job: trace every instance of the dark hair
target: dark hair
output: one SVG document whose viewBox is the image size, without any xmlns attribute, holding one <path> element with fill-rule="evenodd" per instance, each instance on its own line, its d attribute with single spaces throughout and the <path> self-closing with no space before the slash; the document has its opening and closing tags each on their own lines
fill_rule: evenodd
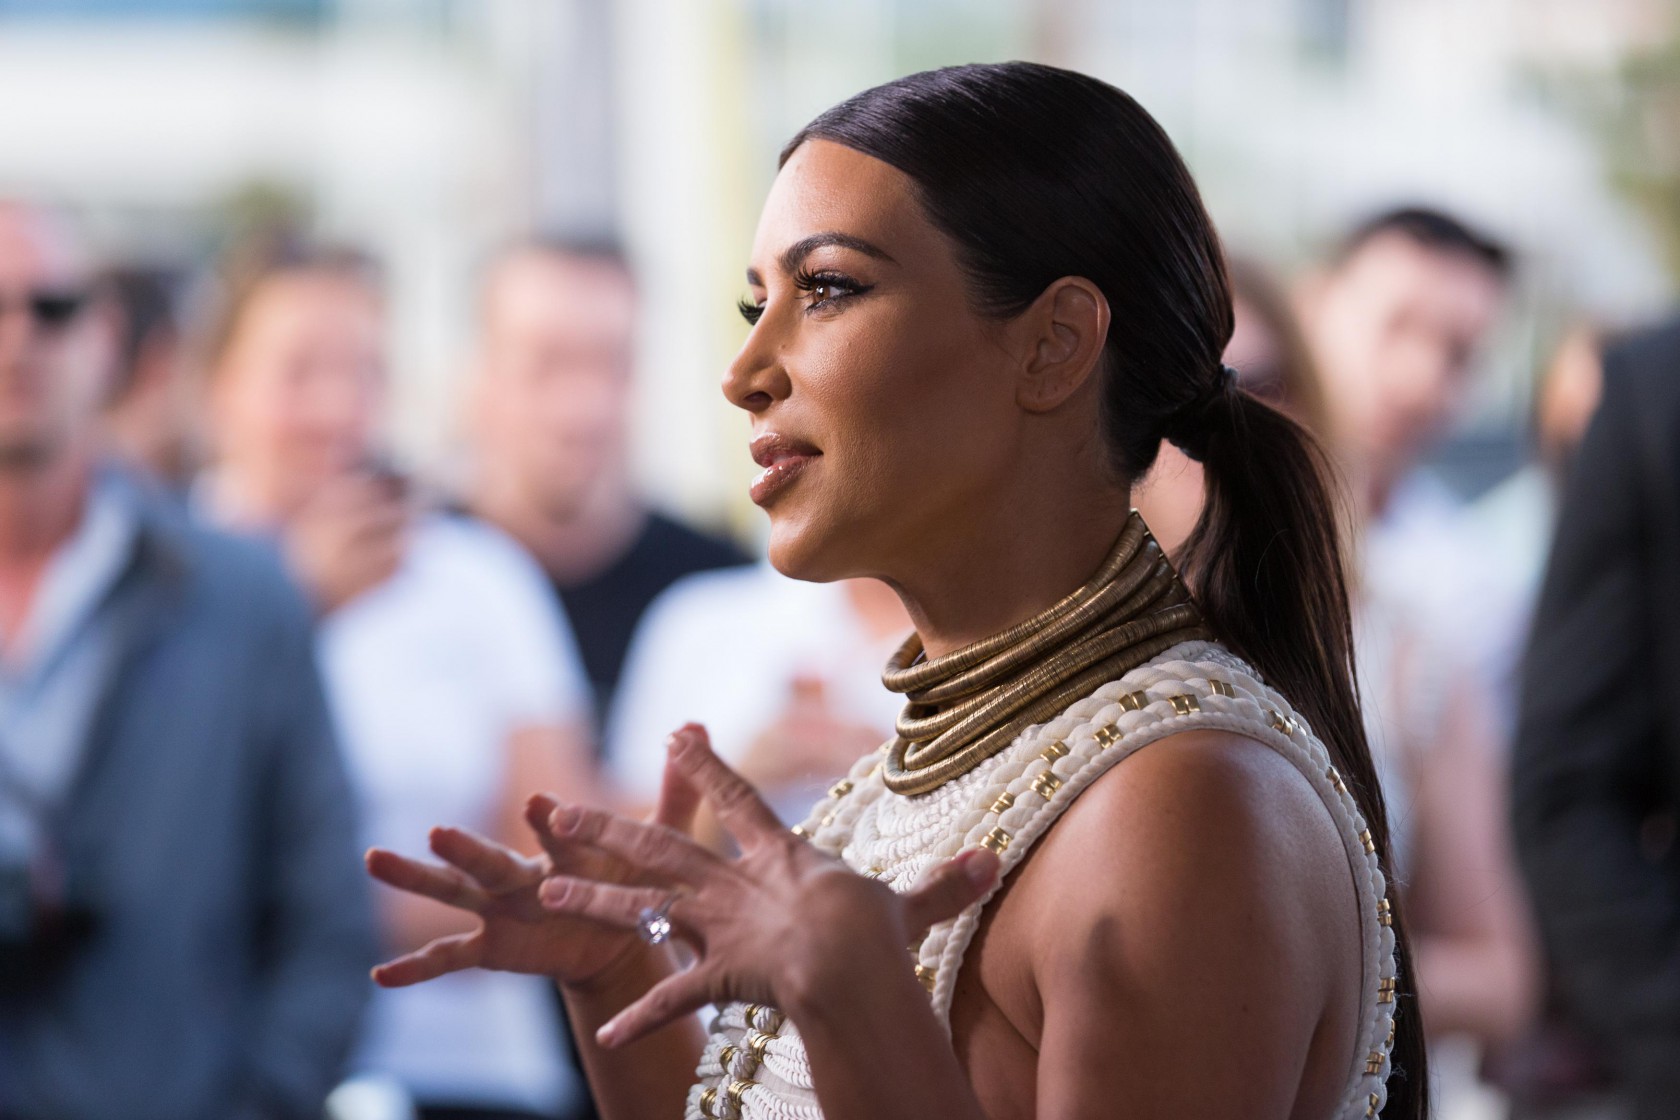
<svg viewBox="0 0 1680 1120">
<path fill-rule="evenodd" d="M 1389 209 L 1367 218 L 1344 236 L 1331 257 L 1333 266 L 1344 264 L 1370 243 L 1380 237 L 1398 234 L 1423 247 L 1439 252 L 1465 256 L 1481 264 L 1502 282 L 1509 279 L 1513 270 L 1512 253 L 1505 244 L 1462 221 L 1438 209 L 1414 205 Z"/>
<path fill-rule="evenodd" d="M 1387 820 L 1356 693 L 1347 585 L 1328 464 L 1313 438 L 1291 419 L 1241 389 L 1220 363 L 1234 323 L 1222 247 L 1189 173 L 1164 131 L 1132 97 L 1097 79 L 1044 65 L 1015 63 L 964 66 L 920 73 L 868 90 L 823 113 L 789 142 L 781 161 L 809 139 L 829 140 L 881 160 L 911 178 L 927 215 L 954 242 L 976 306 L 984 314 L 1008 318 L 1024 311 L 1057 279 L 1075 275 L 1093 282 L 1109 300 L 1112 323 L 1104 349 L 1103 425 L 1113 468 L 1126 481 L 1143 477 L 1165 438 L 1205 464 L 1207 503 L 1179 561 L 1211 629 L 1293 702 L 1323 741 L 1360 807 L 1389 872 Z M 1402 959 L 1401 986 L 1413 1013 L 1397 1016 L 1394 1066 L 1401 1071 L 1384 1115 L 1416 1119 L 1427 1113 L 1424 1045 L 1401 918 L 1392 923 Z"/>
<path fill-rule="evenodd" d="M 117 365 L 109 392 L 111 401 L 120 400 L 129 390 L 147 348 L 162 340 L 173 340 L 179 329 L 179 303 L 184 277 L 179 270 L 147 264 L 128 264 L 108 268 L 96 278 L 96 289 L 111 297 L 121 314 L 121 328 L 118 340 Z"/>
</svg>

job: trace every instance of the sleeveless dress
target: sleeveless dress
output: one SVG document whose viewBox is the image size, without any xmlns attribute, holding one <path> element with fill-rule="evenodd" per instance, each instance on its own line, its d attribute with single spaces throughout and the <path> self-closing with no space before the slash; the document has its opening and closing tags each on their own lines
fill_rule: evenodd
<svg viewBox="0 0 1680 1120">
<path fill-rule="evenodd" d="M 1358 1044 L 1336 1117 L 1375 1117 L 1384 1107 L 1394 1033 L 1396 963 L 1385 880 L 1361 814 L 1320 742 L 1284 700 L 1261 682 L 1253 669 L 1215 643 L 1197 641 L 1181 644 L 1073 704 L 1058 718 L 1023 731 L 1011 745 L 967 773 L 926 794 L 908 798 L 888 791 L 881 777 L 881 754 L 866 756 L 795 831 L 857 871 L 901 891 L 910 889 L 928 867 L 972 845 L 986 845 L 1000 856 L 1004 876 L 1023 860 L 1035 842 L 1093 780 L 1136 750 L 1168 735 L 1195 729 L 1221 729 L 1251 738 L 1279 752 L 1306 776 L 1337 823 L 1359 896 L 1363 970 Z M 687 1102 L 688 1120 L 823 1120 L 798 1030 L 775 1008 L 736 1003 L 724 1007 L 713 1022 Z M 951 921 L 935 926 L 912 952 L 917 976 L 928 989 L 935 1013 L 947 1026 L 956 977 L 989 895 Z"/>
</svg>

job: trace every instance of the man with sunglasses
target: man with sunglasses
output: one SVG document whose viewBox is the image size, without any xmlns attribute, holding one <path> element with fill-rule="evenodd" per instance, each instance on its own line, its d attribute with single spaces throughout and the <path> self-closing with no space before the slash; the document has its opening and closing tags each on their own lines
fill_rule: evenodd
<svg viewBox="0 0 1680 1120">
<path fill-rule="evenodd" d="M 354 1030 L 372 946 L 349 795 L 313 662 L 310 616 L 268 554 L 194 527 L 169 501 L 100 460 L 99 415 L 115 355 L 115 315 L 94 290 L 65 223 L 37 209 L 0 200 L 0 1115 L 9 1118 L 317 1118 Z"/>
</svg>

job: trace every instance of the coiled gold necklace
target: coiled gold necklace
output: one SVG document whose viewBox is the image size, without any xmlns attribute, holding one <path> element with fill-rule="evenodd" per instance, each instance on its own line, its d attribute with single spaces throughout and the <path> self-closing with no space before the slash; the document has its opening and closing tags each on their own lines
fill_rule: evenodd
<svg viewBox="0 0 1680 1120">
<path fill-rule="evenodd" d="M 897 793 L 911 795 L 928 792 L 968 772 L 1004 748 L 1025 728 L 1050 718 L 1095 689 L 1180 643 L 1212 639 L 1193 600 L 1135 509 L 1106 560 L 1089 581 L 1045 611 L 1005 631 L 938 658 L 924 660 L 920 636 L 913 634 L 890 660 L 882 683 L 907 699 L 882 771 L 886 786 Z"/>
</svg>

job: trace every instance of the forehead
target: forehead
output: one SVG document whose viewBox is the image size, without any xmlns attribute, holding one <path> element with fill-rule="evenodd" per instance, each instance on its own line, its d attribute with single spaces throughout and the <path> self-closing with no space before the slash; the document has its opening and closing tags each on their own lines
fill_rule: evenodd
<svg viewBox="0 0 1680 1120">
<path fill-rule="evenodd" d="M 941 237 L 924 215 L 910 177 L 887 163 L 829 140 L 809 140 L 796 149 L 778 174 L 764 206 L 754 241 L 752 265 L 762 274 L 774 270 L 776 254 L 803 238 L 825 232 L 841 232 L 866 240 L 888 252 L 901 263 L 916 256 L 919 250 L 942 244 Z"/>
<path fill-rule="evenodd" d="M 1491 314 L 1503 294 L 1504 283 L 1488 266 L 1467 252 L 1425 245 L 1395 231 L 1373 237 L 1342 264 L 1336 275 L 1341 284 L 1373 296 L 1383 292 L 1394 298 L 1426 299 L 1443 304 L 1462 304 L 1465 310 Z"/>
<path fill-rule="evenodd" d="M 583 315 L 593 319 L 607 314 L 616 320 L 630 315 L 635 299 L 635 286 L 627 270 L 616 261 L 531 250 L 517 252 L 496 263 L 487 276 L 483 292 L 484 311 L 493 319 L 574 318 Z"/>
<path fill-rule="evenodd" d="M 85 262 L 76 250 L 74 239 L 65 222 L 46 211 L 25 205 L 0 201 L 0 285 L 11 287 L 73 284 L 85 279 Z"/>
</svg>

